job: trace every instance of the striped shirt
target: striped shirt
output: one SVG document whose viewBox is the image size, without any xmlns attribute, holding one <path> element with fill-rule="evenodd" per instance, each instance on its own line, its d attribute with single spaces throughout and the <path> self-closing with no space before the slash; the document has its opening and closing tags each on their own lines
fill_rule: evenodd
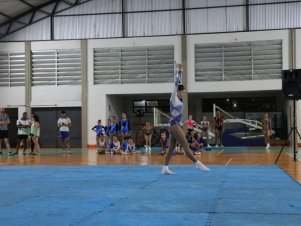
<svg viewBox="0 0 301 226">
<path fill-rule="evenodd" d="M 171 118 L 169 121 L 169 126 L 171 126 L 175 124 L 182 125 L 183 106 L 183 104 L 181 100 L 177 97 L 177 93 L 178 85 L 181 84 L 181 77 L 182 79 L 181 71 L 177 69 L 175 74 L 174 81 L 174 87 L 170 100 L 170 110 Z"/>
</svg>

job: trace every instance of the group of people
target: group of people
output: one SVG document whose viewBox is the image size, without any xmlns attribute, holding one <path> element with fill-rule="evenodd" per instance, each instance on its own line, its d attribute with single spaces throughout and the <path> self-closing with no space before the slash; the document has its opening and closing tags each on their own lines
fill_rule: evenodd
<svg viewBox="0 0 301 226">
<path fill-rule="evenodd" d="M 188 119 L 184 124 L 187 128 L 188 133 L 189 133 L 193 132 L 195 137 L 196 135 L 199 139 L 201 138 L 202 140 L 203 146 L 205 142 L 207 147 L 211 147 L 209 141 L 209 129 L 211 125 L 206 115 L 203 115 L 201 120 L 200 122 L 201 132 L 196 134 L 195 129 L 197 126 L 197 124 L 195 120 L 194 121 L 192 115 L 188 115 Z M 221 111 L 217 111 L 215 116 L 214 119 L 214 123 L 215 143 L 215 147 L 223 147 L 222 140 L 223 142 L 223 137 L 222 135 L 224 122 L 224 118 L 220 112 Z M 203 138 L 207 139 L 204 142 Z"/>
<path fill-rule="evenodd" d="M 8 130 L 8 126 L 11 122 L 9 116 L 5 112 L 5 108 L 0 106 L 0 155 L 4 154 L 2 153 L 2 147 L 3 140 L 8 151 L 9 156 L 17 155 L 20 149 L 23 148 L 23 155 L 26 155 L 26 150 L 30 143 L 31 149 L 28 155 L 35 155 L 39 154 L 40 150 L 39 140 L 40 134 L 40 124 L 39 117 L 35 114 L 32 113 L 29 120 L 27 112 L 23 113 L 21 118 L 16 122 L 18 130 L 17 139 L 17 144 L 16 151 L 12 153 L 10 146 Z"/>
<path fill-rule="evenodd" d="M 96 139 L 97 153 L 102 154 L 108 153 L 113 154 L 131 154 L 135 153 L 136 146 L 133 140 L 130 136 L 130 123 L 127 117 L 127 113 L 122 113 L 121 118 L 118 123 L 115 116 L 108 118 L 106 126 L 102 125 L 102 121 L 99 119 L 96 124 L 92 129 L 96 134 Z"/>
<path fill-rule="evenodd" d="M 18 129 L 17 136 L 17 140 L 16 151 L 12 153 L 9 140 L 8 126 L 11 122 L 9 115 L 5 113 L 5 108 L 0 106 L 0 155 L 3 155 L 2 148 L 3 140 L 5 144 L 8 151 L 9 156 L 19 155 L 19 150 L 23 150 L 23 156 L 27 155 L 26 150 L 30 145 L 30 151 L 28 155 L 36 155 L 40 154 L 40 146 L 39 142 L 40 134 L 40 120 L 37 114 L 31 113 L 28 119 L 28 112 L 23 112 L 22 117 L 16 121 L 16 125 Z M 71 154 L 70 148 L 69 135 L 69 128 L 72 127 L 71 120 L 70 118 L 66 116 L 66 112 L 61 110 L 61 117 L 58 119 L 57 126 L 59 130 L 59 137 L 61 141 L 61 146 L 63 149 L 63 154 L 67 148 L 69 154 Z"/>
<path fill-rule="evenodd" d="M 202 135 L 196 131 L 192 130 L 187 130 L 187 132 L 185 136 L 190 148 L 190 149 L 194 155 L 199 155 L 202 153 L 203 149 L 203 148 L 206 144 L 206 141 L 204 140 Z M 167 153 L 169 146 L 169 136 L 168 131 L 165 131 L 161 132 L 160 142 L 161 146 L 161 152 L 158 154 L 160 155 L 164 155 Z M 182 148 L 179 143 L 178 141 L 174 150 L 173 151 L 173 155 L 178 154 L 183 155 L 184 153 Z"/>
</svg>

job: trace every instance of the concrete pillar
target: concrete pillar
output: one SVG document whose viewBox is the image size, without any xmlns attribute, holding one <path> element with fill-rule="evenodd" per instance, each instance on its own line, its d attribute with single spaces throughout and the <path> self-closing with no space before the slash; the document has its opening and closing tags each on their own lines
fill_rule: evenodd
<svg viewBox="0 0 301 226">
<path fill-rule="evenodd" d="M 31 42 L 25 42 L 25 111 L 29 113 L 31 112 L 32 91 L 31 87 L 32 85 L 32 72 L 31 47 Z"/>
<path fill-rule="evenodd" d="M 81 124 L 82 130 L 82 147 L 85 148 L 88 146 L 88 63 L 87 59 L 88 51 L 88 41 L 86 40 L 81 40 L 81 63 L 82 61 L 81 68 L 82 73 L 81 92 L 81 105 L 82 103 L 81 112 L 81 119 L 82 126 Z"/>
<path fill-rule="evenodd" d="M 187 70 L 188 72 L 187 67 L 187 37 L 186 35 L 182 35 L 181 38 L 181 55 L 182 63 L 181 61 L 183 68 L 183 73 L 182 82 L 186 89 L 186 94 L 183 99 L 184 108 L 183 113 L 183 122 L 185 122 L 188 118 L 188 90 L 189 92 L 187 85 L 187 75 L 188 77 Z"/>
</svg>

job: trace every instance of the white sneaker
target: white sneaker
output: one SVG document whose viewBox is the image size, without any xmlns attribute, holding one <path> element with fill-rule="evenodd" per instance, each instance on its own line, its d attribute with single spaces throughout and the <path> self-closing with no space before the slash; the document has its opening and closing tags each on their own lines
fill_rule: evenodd
<svg viewBox="0 0 301 226">
<path fill-rule="evenodd" d="M 199 161 L 197 162 L 196 162 L 195 166 L 196 164 L 196 169 L 197 169 L 207 172 L 211 170 L 204 165 L 204 164 Z"/>
<path fill-rule="evenodd" d="M 214 146 L 217 148 L 220 146 L 216 145 Z"/>
<path fill-rule="evenodd" d="M 149 146 L 148 145 L 148 150 L 151 151 L 151 147 Z"/>
<path fill-rule="evenodd" d="M 207 146 L 207 147 L 211 147 L 208 143 Z"/>
<path fill-rule="evenodd" d="M 148 146 L 146 145 L 144 145 L 145 149 L 145 151 L 148 151 Z"/>
<path fill-rule="evenodd" d="M 266 147 L 266 148 L 270 148 L 270 144 L 268 143 Z"/>
<path fill-rule="evenodd" d="M 219 146 L 222 148 L 225 146 L 221 145 Z"/>
<path fill-rule="evenodd" d="M 161 172 L 161 174 L 169 175 L 173 175 L 177 173 L 174 172 L 169 170 L 170 169 L 165 169 L 163 168 Z"/>
</svg>

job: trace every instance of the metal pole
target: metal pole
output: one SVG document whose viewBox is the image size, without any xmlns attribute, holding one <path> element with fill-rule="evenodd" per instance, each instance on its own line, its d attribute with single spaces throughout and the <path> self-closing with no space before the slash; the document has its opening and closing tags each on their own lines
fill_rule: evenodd
<svg viewBox="0 0 301 226">
<path fill-rule="evenodd" d="M 294 161 L 296 161 L 296 151 L 297 153 L 296 146 L 296 129 L 297 131 L 296 122 L 296 100 L 293 100 L 294 104 L 293 102 L 293 118 L 294 122 L 293 123 L 294 128 L 293 137 L 293 145 L 294 157 Z"/>
</svg>

